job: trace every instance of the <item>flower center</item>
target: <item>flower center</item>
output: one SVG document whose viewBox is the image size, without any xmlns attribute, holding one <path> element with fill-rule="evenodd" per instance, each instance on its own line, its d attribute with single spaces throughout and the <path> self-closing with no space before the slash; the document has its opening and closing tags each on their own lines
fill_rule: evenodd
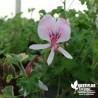
<svg viewBox="0 0 98 98">
<path fill-rule="evenodd" d="M 51 47 L 53 47 L 55 51 L 58 49 L 59 45 L 59 43 L 57 43 L 57 40 L 60 38 L 61 34 L 62 33 L 58 33 L 54 34 L 52 31 L 50 34 L 49 32 L 50 41 Z"/>
</svg>

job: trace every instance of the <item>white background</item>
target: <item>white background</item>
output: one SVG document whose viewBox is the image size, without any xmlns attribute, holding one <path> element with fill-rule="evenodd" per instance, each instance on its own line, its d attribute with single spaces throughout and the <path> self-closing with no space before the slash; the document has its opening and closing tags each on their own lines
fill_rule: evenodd
<svg viewBox="0 0 98 98">
<path fill-rule="evenodd" d="M 31 17 L 29 12 L 28 14 L 28 8 L 35 8 L 35 10 L 33 14 L 33 18 L 35 18 L 37 20 L 39 18 L 38 11 L 42 9 L 44 9 L 48 12 L 57 7 L 58 6 L 62 6 L 63 5 L 61 1 L 62 0 L 21 0 L 21 10 L 23 13 L 23 17 L 25 17 L 30 18 Z M 0 18 L 5 16 L 12 17 L 15 15 L 15 0 L 0 0 Z M 77 10 L 78 11 L 79 10 L 84 11 L 82 10 L 87 9 L 86 6 L 87 5 L 81 5 L 80 1 L 78 0 L 74 0 L 74 1 L 70 8 L 72 9 L 73 8 Z M 67 10 L 73 0 L 66 0 L 66 8 Z"/>
</svg>

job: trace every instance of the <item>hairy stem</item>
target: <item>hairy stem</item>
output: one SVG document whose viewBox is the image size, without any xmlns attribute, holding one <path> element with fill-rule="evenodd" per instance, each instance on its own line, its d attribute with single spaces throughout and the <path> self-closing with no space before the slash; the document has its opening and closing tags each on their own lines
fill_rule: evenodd
<svg viewBox="0 0 98 98">
<path fill-rule="evenodd" d="M 60 90 L 60 76 L 59 74 L 58 85 L 57 96 L 57 98 L 58 98 Z"/>
</svg>

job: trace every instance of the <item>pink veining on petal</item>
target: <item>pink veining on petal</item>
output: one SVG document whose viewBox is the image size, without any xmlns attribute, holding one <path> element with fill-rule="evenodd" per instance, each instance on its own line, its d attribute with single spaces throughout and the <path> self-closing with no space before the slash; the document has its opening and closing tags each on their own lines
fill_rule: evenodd
<svg viewBox="0 0 98 98">
<path fill-rule="evenodd" d="M 48 27 L 49 36 L 50 40 L 51 48 L 52 46 L 55 52 L 58 48 L 59 47 L 59 43 L 57 42 L 59 38 L 60 38 L 62 33 L 62 29 L 60 28 L 59 27 L 59 31 L 55 33 L 52 31 L 51 27 Z"/>
<path fill-rule="evenodd" d="M 59 38 L 57 42 L 59 43 L 62 42 L 68 41 L 70 39 L 70 35 L 71 31 L 70 25 L 67 21 L 62 18 L 59 18 L 56 22 L 56 27 L 55 25 L 56 31 L 57 33 L 58 31 L 62 34 L 60 38 Z"/>
<path fill-rule="evenodd" d="M 55 31 L 54 27 L 56 24 L 56 19 L 51 16 L 52 15 L 47 14 L 44 16 L 43 17 L 40 21 L 38 27 L 38 34 L 41 39 L 46 40 L 50 42 L 49 36 L 47 35 L 49 35 L 48 28 L 49 27 L 51 27 L 53 32 L 54 29 Z"/>
</svg>

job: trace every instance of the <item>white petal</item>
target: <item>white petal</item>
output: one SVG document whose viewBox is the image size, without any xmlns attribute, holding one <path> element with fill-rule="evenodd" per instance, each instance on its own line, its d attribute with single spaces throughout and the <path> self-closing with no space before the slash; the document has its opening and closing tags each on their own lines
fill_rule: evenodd
<svg viewBox="0 0 98 98">
<path fill-rule="evenodd" d="M 46 14 L 40 21 L 38 27 L 38 35 L 39 35 L 41 39 L 46 40 L 50 42 L 49 31 L 52 31 L 50 30 L 54 31 L 54 27 L 56 23 L 56 19 L 51 16 L 52 15 Z"/>
<path fill-rule="evenodd" d="M 19 92 L 24 90 L 23 87 L 19 90 Z"/>
<path fill-rule="evenodd" d="M 29 94 L 25 89 L 24 96 L 25 97 Z"/>
<path fill-rule="evenodd" d="M 58 32 L 62 35 L 61 36 L 57 41 L 58 42 L 64 42 L 69 40 L 70 39 L 71 29 L 70 25 L 67 20 L 66 20 L 62 18 L 61 18 L 57 20 L 56 27 L 56 32 Z"/>
<path fill-rule="evenodd" d="M 48 87 L 45 85 L 39 80 L 38 82 L 38 86 L 42 89 L 46 91 L 48 91 Z"/>
<path fill-rule="evenodd" d="M 51 51 L 47 60 L 48 65 L 50 65 L 52 63 L 54 56 L 54 52 L 52 48 Z"/>
<path fill-rule="evenodd" d="M 48 48 L 50 47 L 50 44 L 34 44 L 32 45 L 28 48 L 36 50 Z"/>
<path fill-rule="evenodd" d="M 66 57 L 70 59 L 74 59 L 73 58 L 67 51 L 60 47 L 57 49 Z"/>
</svg>

